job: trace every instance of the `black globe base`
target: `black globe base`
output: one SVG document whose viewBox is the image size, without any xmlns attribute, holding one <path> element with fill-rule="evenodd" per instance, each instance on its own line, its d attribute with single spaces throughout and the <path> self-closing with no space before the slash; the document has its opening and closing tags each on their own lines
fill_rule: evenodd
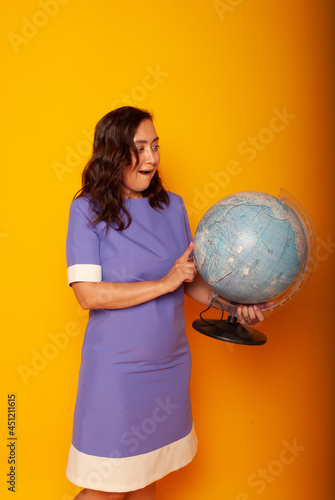
<svg viewBox="0 0 335 500">
<path fill-rule="evenodd" d="M 192 325 L 195 330 L 210 337 L 232 343 L 257 346 L 265 344 L 268 338 L 262 333 L 248 326 L 241 325 L 234 316 L 229 316 L 227 320 L 221 320 L 209 319 L 205 321 L 201 319 L 194 320 Z"/>
</svg>

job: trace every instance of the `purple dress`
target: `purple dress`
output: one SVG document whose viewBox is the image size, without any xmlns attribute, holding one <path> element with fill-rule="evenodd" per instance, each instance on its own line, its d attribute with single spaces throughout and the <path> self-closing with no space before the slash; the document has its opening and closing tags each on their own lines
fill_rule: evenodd
<svg viewBox="0 0 335 500">
<path fill-rule="evenodd" d="M 177 290 L 142 304 L 122 309 L 102 309 L 90 310 L 83 346 L 77 396 L 74 416 L 73 437 L 68 460 L 67 478 L 78 486 L 105 491 L 118 492 L 139 489 L 190 462 L 195 455 L 197 444 L 192 417 L 189 388 L 191 364 L 189 347 L 184 327 L 184 288 L 182 284 Z M 178 195 L 169 192 L 170 205 L 161 210 L 151 209 L 147 198 L 126 200 L 126 206 L 132 218 L 132 224 L 125 231 L 117 231 L 112 228 L 106 234 L 105 223 L 90 224 L 93 215 L 88 198 L 75 199 L 71 204 L 67 239 L 68 282 L 85 281 L 135 282 L 161 279 L 169 270 L 175 261 L 186 249 L 192 239 L 184 203 Z"/>
</svg>

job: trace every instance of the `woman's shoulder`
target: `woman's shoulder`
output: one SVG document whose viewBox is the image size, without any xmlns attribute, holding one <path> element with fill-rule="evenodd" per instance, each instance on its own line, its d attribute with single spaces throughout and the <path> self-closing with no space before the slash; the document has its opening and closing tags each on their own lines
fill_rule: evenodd
<svg viewBox="0 0 335 500">
<path fill-rule="evenodd" d="M 182 196 L 176 193 L 172 192 L 168 192 L 169 198 L 169 204 L 168 208 L 169 212 L 174 214 L 174 216 L 181 216 L 184 220 L 187 215 L 186 209 Z"/>
<path fill-rule="evenodd" d="M 184 202 L 181 196 L 173 192 L 168 191 L 168 195 L 169 197 L 170 203 L 177 205 L 184 205 Z"/>
<path fill-rule="evenodd" d="M 92 201 L 90 196 L 79 196 L 81 197 L 74 198 L 71 203 L 70 206 L 70 213 L 73 212 L 80 212 L 88 218 L 91 219 L 93 215 L 92 205 Z"/>
</svg>

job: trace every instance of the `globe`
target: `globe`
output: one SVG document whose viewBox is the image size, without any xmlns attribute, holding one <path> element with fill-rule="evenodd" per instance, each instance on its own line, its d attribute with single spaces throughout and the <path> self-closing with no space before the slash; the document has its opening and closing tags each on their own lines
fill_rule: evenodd
<svg viewBox="0 0 335 500">
<path fill-rule="evenodd" d="M 230 307 L 240 304 L 264 304 L 264 309 L 270 309 L 283 304 L 293 297 L 307 281 L 312 271 L 315 258 L 315 240 L 313 228 L 306 213 L 297 200 L 286 191 L 281 190 L 279 198 L 263 192 L 249 191 L 231 194 L 217 202 L 204 214 L 197 227 L 194 239 L 194 252 L 196 267 L 204 280 L 223 300 Z"/>
</svg>

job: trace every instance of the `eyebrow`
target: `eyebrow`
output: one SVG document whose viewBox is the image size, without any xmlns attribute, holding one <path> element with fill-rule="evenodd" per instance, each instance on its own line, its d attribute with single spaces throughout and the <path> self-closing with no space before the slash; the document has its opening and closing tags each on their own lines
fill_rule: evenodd
<svg viewBox="0 0 335 500">
<path fill-rule="evenodd" d="M 133 142 L 138 143 L 148 143 L 148 141 L 144 140 L 142 140 L 138 139 L 140 140 L 136 140 Z M 160 139 L 158 138 L 160 137 L 157 137 L 153 139 L 152 143 Z"/>
</svg>

